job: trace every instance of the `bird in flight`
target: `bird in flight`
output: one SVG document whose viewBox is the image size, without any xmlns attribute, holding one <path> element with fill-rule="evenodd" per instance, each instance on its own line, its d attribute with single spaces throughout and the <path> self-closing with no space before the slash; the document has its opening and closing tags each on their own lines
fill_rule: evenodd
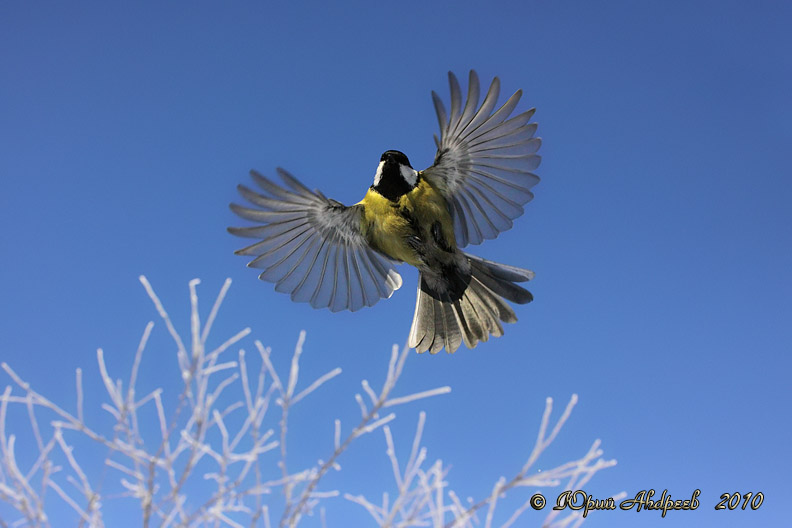
<svg viewBox="0 0 792 528">
<path fill-rule="evenodd" d="M 532 294 L 518 284 L 534 278 L 532 271 L 487 260 L 461 251 L 467 246 L 479 244 L 512 227 L 512 221 L 523 213 L 523 206 L 533 198 L 531 189 L 540 179 L 532 172 L 539 164 L 541 139 L 534 136 L 538 125 L 530 122 L 535 108 L 511 117 L 523 92 L 518 91 L 496 110 L 500 81 L 496 76 L 479 106 L 480 90 L 478 75 L 471 70 L 464 106 L 459 81 L 449 72 L 451 103 L 449 113 L 437 93 L 431 92 L 441 131 L 433 165 L 417 172 L 404 153 L 391 149 L 382 154 L 371 186 L 361 201 L 349 207 L 305 186 L 286 170 L 276 169 L 284 184 L 278 184 L 252 170 L 250 175 L 259 189 L 255 191 L 241 184 L 237 189 L 250 206 L 230 205 L 233 212 L 255 225 L 228 228 L 230 233 L 257 241 L 235 253 L 254 257 L 247 266 L 263 270 L 258 278 L 274 283 L 276 291 L 288 293 L 293 301 L 310 303 L 312 307 L 354 311 L 388 297 L 403 284 L 394 265 L 405 262 L 419 269 L 419 284 L 415 311 L 408 344 L 419 352 L 454 352 L 463 341 L 468 348 L 503 334 L 501 322 L 516 323 L 515 312 L 505 301 L 522 304 L 532 301 Z"/>
</svg>

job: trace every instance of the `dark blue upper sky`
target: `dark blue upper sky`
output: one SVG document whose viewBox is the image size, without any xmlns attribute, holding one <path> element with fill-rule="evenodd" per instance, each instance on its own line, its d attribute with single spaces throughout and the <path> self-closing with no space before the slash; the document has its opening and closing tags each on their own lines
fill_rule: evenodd
<svg viewBox="0 0 792 528">
<path fill-rule="evenodd" d="M 404 2 L 397 3 L 142 2 L 3 3 L 0 7 L 0 254 L 0 356 L 55 400 L 73 401 L 73 369 L 96 379 L 95 348 L 102 346 L 116 371 L 127 369 L 145 323 L 157 316 L 136 277 L 145 273 L 181 327 L 188 325 L 187 281 L 198 276 L 206 304 L 228 276 L 234 281 L 215 339 L 249 325 L 285 367 L 300 329 L 306 329 L 306 379 L 340 365 L 345 371 L 313 409 L 327 417 L 316 437 L 329 448 L 333 417 L 357 412 L 352 397 L 362 377 L 380 383 L 392 343 L 405 343 L 415 302 L 416 272 L 403 266 L 404 287 L 389 300 L 354 314 L 317 311 L 277 293 L 232 252 L 245 244 L 224 230 L 240 223 L 227 208 L 251 167 L 271 176 L 282 165 L 308 185 L 348 204 L 363 198 L 384 149 L 400 149 L 418 169 L 432 164 L 437 126 L 429 90 L 448 100 L 447 71 L 477 70 L 484 84 L 498 74 L 503 98 L 523 88 L 520 111 L 536 106 L 543 159 L 534 198 L 514 228 L 471 252 L 536 271 L 533 304 L 516 308 L 520 322 L 507 326 L 505 336 L 470 350 L 409 358 L 403 391 L 451 384 L 454 393 L 401 410 L 403 444 L 409 443 L 418 408 L 428 411 L 425 441 L 431 456 L 454 464 L 448 480 L 460 496 L 482 497 L 496 479 L 517 469 L 527 456 L 547 395 L 561 404 L 576 392 L 581 400 L 545 466 L 581 455 L 595 437 L 620 464 L 596 476 L 586 489 L 599 496 L 655 488 L 683 498 L 700 487 L 702 505 L 696 513 L 606 512 L 588 518 L 587 526 L 780 526 L 790 492 L 788 463 L 792 329 L 792 177 L 788 155 L 792 138 L 791 6 L 786 2 Z M 713 511 L 721 492 L 765 492 L 765 503 L 759 511 Z M 388 475 L 383 441 L 376 436 L 365 447 Z M 352 475 L 334 484 L 354 494 L 368 491 Z M 176 368 L 162 326 L 163 366 Z M 313 428 L 307 417 L 294 430 Z M 306 460 L 323 454 L 307 448 Z"/>
</svg>

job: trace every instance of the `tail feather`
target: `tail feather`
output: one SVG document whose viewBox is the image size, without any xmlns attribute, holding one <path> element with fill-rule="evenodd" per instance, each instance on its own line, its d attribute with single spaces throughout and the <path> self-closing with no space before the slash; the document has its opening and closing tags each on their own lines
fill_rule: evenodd
<svg viewBox="0 0 792 528">
<path fill-rule="evenodd" d="M 445 324 L 446 334 L 443 336 L 439 336 L 447 350 L 451 350 L 455 351 L 463 342 L 463 330 L 453 304 L 437 301 L 435 301 L 441 304 L 445 317 Z M 439 338 L 436 335 L 436 340 Z"/>
<path fill-rule="evenodd" d="M 463 340 L 466 345 L 469 349 L 476 340 L 484 331 L 478 319 L 478 315 L 473 308 L 471 303 L 464 295 L 462 299 L 454 301 L 453 305 L 453 309 L 458 326 L 461 328 Z"/>
<path fill-rule="evenodd" d="M 517 321 L 516 315 L 509 305 L 496 295 L 483 284 L 476 279 L 473 287 L 479 298 L 484 305 L 485 311 L 489 316 L 491 331 L 490 333 L 496 337 L 503 336 L 503 329 L 500 321 L 509 323 L 513 323 Z M 482 310 L 478 307 L 477 310 Z"/>
<path fill-rule="evenodd" d="M 531 271 L 513 267 L 477 258 L 479 257 L 472 258 L 468 255 L 474 275 L 477 278 L 492 291 L 502 297 L 512 302 L 519 304 L 524 304 L 533 301 L 532 294 L 527 290 L 514 282 L 522 282 L 530 280 L 535 275 Z"/>
<path fill-rule="evenodd" d="M 471 276 L 467 287 L 461 297 L 454 299 L 431 290 L 420 275 L 415 314 L 410 334 L 409 345 L 419 352 L 428 351 L 433 354 L 444 348 L 450 353 L 456 351 L 462 342 L 471 350 L 480 342 L 487 341 L 490 335 L 498 337 L 504 334 L 501 322 L 512 323 L 518 321 L 515 313 L 505 300 L 521 304 L 532 301 L 531 293 L 514 283 L 533 279 L 533 272 L 467 255 L 471 264 Z"/>
<path fill-rule="evenodd" d="M 427 307 L 427 299 L 418 294 L 416 301 L 416 305 L 413 318 L 413 322 L 408 341 L 408 345 L 412 348 L 418 348 L 427 345 L 431 345 L 434 338 L 434 324 L 429 325 L 424 319 L 427 318 L 434 320 L 433 306 Z"/>
<path fill-rule="evenodd" d="M 472 266 L 487 269 L 489 273 L 500 279 L 513 282 L 523 282 L 530 281 L 535 275 L 533 271 L 520 268 L 492 261 L 468 254 L 465 254 Z"/>
</svg>

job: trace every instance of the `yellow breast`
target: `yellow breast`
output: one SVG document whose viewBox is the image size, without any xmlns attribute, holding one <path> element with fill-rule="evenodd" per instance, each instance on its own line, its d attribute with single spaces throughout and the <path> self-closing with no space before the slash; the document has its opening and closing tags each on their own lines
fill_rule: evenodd
<svg viewBox="0 0 792 528">
<path fill-rule="evenodd" d="M 401 196 L 397 203 L 387 199 L 372 189 L 368 191 L 365 197 L 359 203 L 364 206 L 364 214 L 361 223 L 361 230 L 371 246 L 392 258 L 406 262 L 417 267 L 420 262 L 419 256 L 407 241 L 411 237 L 418 237 L 427 243 L 432 241 L 430 230 L 432 225 L 439 220 L 444 237 L 451 247 L 456 247 L 452 220 L 443 197 L 428 181 L 423 178 L 411 192 Z"/>
</svg>

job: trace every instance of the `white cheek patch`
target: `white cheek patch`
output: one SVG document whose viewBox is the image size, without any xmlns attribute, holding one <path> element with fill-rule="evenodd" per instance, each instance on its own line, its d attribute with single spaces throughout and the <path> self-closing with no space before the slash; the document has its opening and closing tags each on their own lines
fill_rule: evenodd
<svg viewBox="0 0 792 528">
<path fill-rule="evenodd" d="M 410 187 L 414 187 L 416 183 L 418 174 L 417 171 L 405 165 L 400 165 L 400 173 L 402 177 L 410 186 Z"/>
<path fill-rule="evenodd" d="M 378 186 L 380 183 L 382 176 L 383 167 L 385 162 L 381 161 L 379 164 L 375 174 L 374 185 L 374 186 Z"/>
</svg>

